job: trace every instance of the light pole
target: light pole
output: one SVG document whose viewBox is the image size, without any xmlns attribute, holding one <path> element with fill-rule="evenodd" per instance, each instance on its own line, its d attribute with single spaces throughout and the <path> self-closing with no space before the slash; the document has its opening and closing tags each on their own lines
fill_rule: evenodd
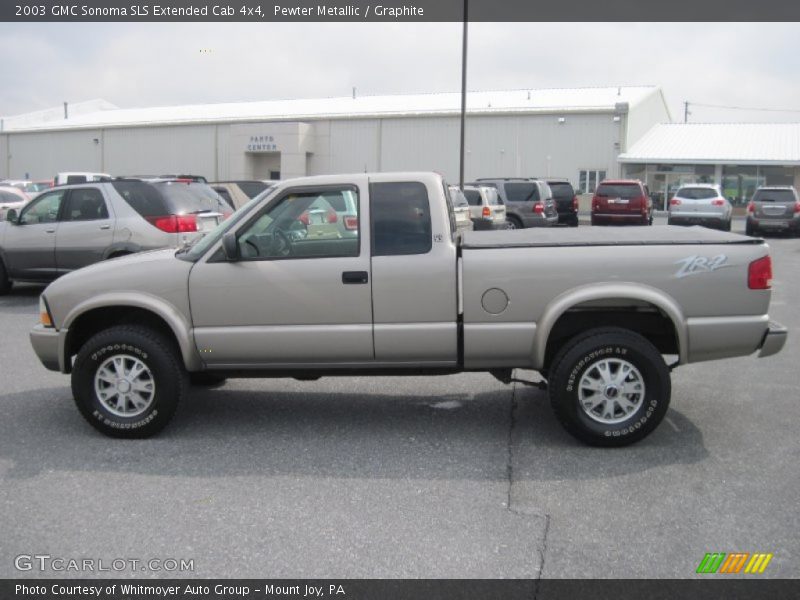
<svg viewBox="0 0 800 600">
<path fill-rule="evenodd" d="M 468 0 L 464 0 L 463 19 L 462 54 L 462 75 L 461 98 L 460 135 L 460 160 L 459 187 L 463 192 L 464 184 L 465 141 L 465 124 L 466 102 L 467 55 L 468 17 Z"/>
</svg>

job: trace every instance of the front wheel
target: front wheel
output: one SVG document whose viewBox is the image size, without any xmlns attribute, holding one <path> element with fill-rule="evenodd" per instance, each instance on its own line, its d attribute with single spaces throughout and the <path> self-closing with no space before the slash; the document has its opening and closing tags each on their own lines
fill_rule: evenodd
<svg viewBox="0 0 800 600">
<path fill-rule="evenodd" d="M 508 217 L 507 219 L 506 228 L 510 230 L 522 229 L 522 222 L 516 217 Z"/>
<path fill-rule="evenodd" d="M 5 295 L 9 293 L 11 289 L 13 284 L 8 277 L 7 271 L 6 271 L 4 263 L 0 259 L 0 295 Z"/>
<path fill-rule="evenodd" d="M 162 430 L 173 416 L 180 400 L 184 397 L 187 386 L 187 374 L 173 345 L 159 333 L 142 326 L 116 326 L 100 332 L 88 340 L 79 351 L 74 364 L 71 381 L 74 400 L 83 417 L 99 431 L 111 437 L 128 438 L 146 438 Z"/>
<path fill-rule="evenodd" d="M 551 404 L 556 416 L 568 432 L 585 443 L 597 446 L 624 446 L 643 439 L 657 427 L 666 414 L 670 402 L 671 386 L 669 370 L 657 349 L 644 337 L 627 329 L 609 327 L 593 329 L 568 341 L 556 355 L 552 363 L 548 387 Z"/>
</svg>

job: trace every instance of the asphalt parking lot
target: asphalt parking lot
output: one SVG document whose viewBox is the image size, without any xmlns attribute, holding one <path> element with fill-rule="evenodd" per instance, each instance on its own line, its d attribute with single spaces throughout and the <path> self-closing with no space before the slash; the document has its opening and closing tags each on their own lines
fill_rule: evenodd
<svg viewBox="0 0 800 600">
<path fill-rule="evenodd" d="M 783 352 L 763 361 L 752 357 L 689 365 L 674 371 L 671 411 L 657 431 L 639 444 L 621 449 L 591 449 L 573 440 L 555 421 L 544 392 L 520 385 L 504 386 L 487 373 L 431 378 L 325 378 L 313 383 L 288 380 L 233 380 L 217 390 L 195 389 L 168 429 L 152 440 L 124 441 L 104 438 L 83 421 L 72 403 L 68 377 L 44 370 L 34 355 L 26 335 L 36 319 L 38 287 L 19 286 L 0 302 L 0 577 L 95 576 L 99 573 L 19 572 L 13 564 L 20 554 L 84 559 L 193 559 L 193 573 L 115 571 L 99 575 L 283 578 L 452 577 L 456 578 L 691 577 L 706 552 L 767 552 L 775 555 L 762 577 L 796 577 L 800 566 L 800 470 L 800 404 L 797 391 L 800 279 L 800 239 L 770 238 L 775 276 L 771 316 L 791 329 Z"/>
</svg>

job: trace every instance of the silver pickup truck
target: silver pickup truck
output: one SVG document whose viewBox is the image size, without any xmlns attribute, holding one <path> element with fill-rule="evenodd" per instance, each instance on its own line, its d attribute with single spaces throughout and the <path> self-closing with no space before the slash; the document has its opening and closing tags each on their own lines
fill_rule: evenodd
<svg viewBox="0 0 800 600">
<path fill-rule="evenodd" d="M 537 370 L 546 382 L 554 411 L 567 430 L 585 443 L 607 446 L 622 446 L 647 436 L 664 417 L 671 397 L 670 370 L 677 365 L 756 353 L 764 357 L 778 352 L 786 342 L 787 330 L 769 319 L 771 260 L 764 240 L 694 227 L 532 230 L 456 233 L 448 189 L 441 176 L 431 173 L 385 173 L 312 177 L 285 181 L 256 198 L 190 247 L 148 252 L 106 261 L 63 276 L 45 289 L 40 302 L 41 321 L 30 334 L 35 352 L 47 368 L 71 374 L 74 399 L 82 415 L 101 432 L 116 437 L 146 437 L 164 428 L 192 383 L 219 383 L 227 377 L 292 377 L 303 380 L 336 375 L 448 374 L 465 371 L 487 371 L 508 384 L 515 368 Z M 352 202 L 355 214 L 333 213 L 319 226 L 304 216 L 316 200 L 340 195 Z M 344 227 L 332 226 L 334 219 L 345 219 Z"/>
</svg>

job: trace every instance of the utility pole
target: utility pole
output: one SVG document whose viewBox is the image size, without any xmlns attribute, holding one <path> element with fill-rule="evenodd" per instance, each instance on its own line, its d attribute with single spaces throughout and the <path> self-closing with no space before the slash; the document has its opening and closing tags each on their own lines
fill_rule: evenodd
<svg viewBox="0 0 800 600">
<path fill-rule="evenodd" d="M 684 105 L 684 123 L 687 123 L 688 119 L 688 115 L 692 113 L 689 112 L 689 102 L 685 100 Z"/>
<path fill-rule="evenodd" d="M 462 77 L 461 100 L 460 140 L 460 160 L 459 187 L 463 192 L 464 182 L 465 143 L 465 124 L 466 102 L 467 55 L 468 16 L 468 0 L 464 0 L 462 48 Z"/>
</svg>

